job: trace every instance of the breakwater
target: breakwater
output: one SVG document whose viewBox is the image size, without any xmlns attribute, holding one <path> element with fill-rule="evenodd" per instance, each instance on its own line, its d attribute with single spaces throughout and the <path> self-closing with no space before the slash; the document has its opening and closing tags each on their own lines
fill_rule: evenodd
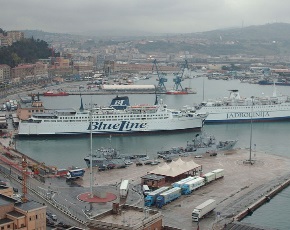
<svg viewBox="0 0 290 230">
<path fill-rule="evenodd" d="M 284 189 L 288 187 L 290 184 L 290 179 L 287 179 L 285 182 L 279 185 L 275 188 L 273 189 L 269 189 L 271 190 L 257 201 L 242 211 L 237 215 L 234 218 L 235 221 L 240 221 L 248 215 L 250 215 L 257 209 L 267 202 L 268 202 L 276 195 Z"/>
</svg>

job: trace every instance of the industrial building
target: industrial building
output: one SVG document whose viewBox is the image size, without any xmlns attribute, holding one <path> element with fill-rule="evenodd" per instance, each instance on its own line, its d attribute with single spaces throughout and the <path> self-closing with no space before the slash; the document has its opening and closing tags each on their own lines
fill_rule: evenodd
<svg viewBox="0 0 290 230">
<path fill-rule="evenodd" d="M 165 182 L 174 182 L 189 176 L 193 176 L 198 174 L 202 170 L 202 166 L 198 164 L 196 164 L 193 160 L 189 161 L 183 161 L 180 157 L 179 159 L 170 163 L 164 163 L 164 164 L 157 167 L 153 170 L 148 173 L 150 175 L 155 175 L 164 176 L 165 178 Z"/>
<path fill-rule="evenodd" d="M 113 92 L 147 92 L 154 92 L 156 91 L 156 87 L 153 85 L 102 85 L 102 89 L 106 91 Z"/>
</svg>

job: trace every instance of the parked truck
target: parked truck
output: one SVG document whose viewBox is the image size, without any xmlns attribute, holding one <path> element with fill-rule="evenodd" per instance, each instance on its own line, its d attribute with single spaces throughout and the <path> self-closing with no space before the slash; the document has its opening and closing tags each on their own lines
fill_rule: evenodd
<svg viewBox="0 0 290 230">
<path fill-rule="evenodd" d="M 143 185 L 142 188 L 143 194 L 144 196 L 148 195 L 151 191 L 148 185 Z"/>
<path fill-rule="evenodd" d="M 171 202 L 176 199 L 178 199 L 181 195 L 181 188 L 179 187 L 174 187 L 164 192 L 157 196 L 156 201 L 156 206 L 159 208 L 163 208 L 161 207 Z"/>
<path fill-rule="evenodd" d="M 157 196 L 166 191 L 170 188 L 168 187 L 162 187 L 158 189 L 149 193 L 145 198 L 145 206 L 149 206 L 148 207 L 155 205 L 156 200 Z"/>
<path fill-rule="evenodd" d="M 205 179 L 202 177 L 197 177 L 197 178 L 186 183 L 181 186 L 181 193 L 184 195 L 190 194 L 193 191 L 199 188 L 205 184 Z"/>
<path fill-rule="evenodd" d="M 122 180 L 120 187 L 120 198 L 126 198 L 128 193 L 129 187 L 129 180 Z"/>
<path fill-rule="evenodd" d="M 76 168 L 78 169 L 73 169 L 68 171 L 66 177 L 67 180 L 76 179 L 84 176 L 85 172 L 85 170 L 84 169 Z"/>
<path fill-rule="evenodd" d="M 192 213 L 192 220 L 196 222 L 197 222 L 207 214 L 213 210 L 216 206 L 216 201 L 214 199 L 210 199 L 199 205 L 195 208 L 194 209 Z"/>
<path fill-rule="evenodd" d="M 224 175 L 224 169 L 217 169 L 215 170 L 214 170 L 211 172 L 215 174 L 215 179 L 218 179 L 223 177 Z"/>
<path fill-rule="evenodd" d="M 180 187 L 187 182 L 188 182 L 196 178 L 197 177 L 193 177 L 189 176 L 189 177 L 183 179 L 172 184 L 172 187 Z"/>
<path fill-rule="evenodd" d="M 216 176 L 215 173 L 211 172 L 209 172 L 205 174 L 204 173 L 203 177 L 205 180 L 206 185 L 207 184 L 215 180 Z"/>
</svg>

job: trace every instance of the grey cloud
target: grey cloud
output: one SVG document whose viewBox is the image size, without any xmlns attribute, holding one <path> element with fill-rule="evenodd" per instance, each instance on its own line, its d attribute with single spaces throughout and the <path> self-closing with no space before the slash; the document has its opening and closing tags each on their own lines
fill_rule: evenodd
<svg viewBox="0 0 290 230">
<path fill-rule="evenodd" d="M 177 0 L 81 0 L 65 0 L 61 1 L 53 0 L 49 1 L 29 0 L 0 0 L 0 22 L 1 28 L 5 30 L 22 29 L 37 29 L 52 32 L 71 32 L 80 33 L 86 31 L 110 30 L 129 31 L 140 31 L 170 33 L 188 33 L 242 25 L 242 21 L 245 25 L 262 24 L 273 22 L 290 22 L 290 16 L 287 11 L 290 6 L 290 1 L 284 0 L 271 1 L 257 0 Z"/>
</svg>

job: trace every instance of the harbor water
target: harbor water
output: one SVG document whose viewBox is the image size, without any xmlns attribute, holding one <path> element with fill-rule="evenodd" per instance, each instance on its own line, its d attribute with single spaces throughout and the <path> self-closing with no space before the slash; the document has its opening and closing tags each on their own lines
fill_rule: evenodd
<svg viewBox="0 0 290 230">
<path fill-rule="evenodd" d="M 33 138 L 17 139 L 16 146 L 18 150 L 39 161 L 60 168 L 67 168 L 71 166 L 86 167 L 84 159 L 90 152 L 90 140 L 89 136 L 79 136 L 77 137 L 71 137 Z M 259 96 L 272 96 L 273 92 L 273 86 L 263 86 L 255 84 L 242 83 L 238 80 L 210 80 L 200 77 L 199 78 L 187 79 L 183 82 L 183 87 L 192 87 L 198 94 L 178 95 L 161 95 L 160 97 L 169 108 L 181 108 L 185 105 L 192 105 L 200 103 L 204 100 L 221 98 L 229 96 L 229 90 L 238 89 L 242 97 Z M 164 134 L 129 136 L 93 136 L 93 154 L 98 148 L 105 147 L 113 147 L 119 150 L 121 154 L 147 154 L 152 158 L 156 158 L 157 151 L 169 149 L 173 147 L 185 146 L 187 142 L 192 140 L 197 133 L 195 132 L 188 132 L 184 133 Z M 269 122 L 265 123 L 253 123 L 252 128 L 252 148 L 269 154 L 274 154 L 286 157 L 290 157 L 289 149 L 290 145 L 289 136 L 290 122 Z M 283 230 L 290 229 L 290 219 L 286 217 L 290 210 L 290 189 L 287 188 L 268 203 L 264 205 L 253 213 L 252 216 L 246 218 L 242 221 L 259 225 Z M 237 148 L 250 148 L 250 135 L 251 127 L 250 123 L 231 124 L 205 125 L 202 131 L 215 136 L 217 140 L 221 140 L 238 139 Z M 80 95 L 63 97 L 40 97 L 46 108 L 80 108 Z M 107 106 L 116 95 L 82 95 L 84 105 L 89 108 L 91 101 L 95 104 Z M 155 100 L 155 95 L 151 94 L 147 95 L 143 94 L 129 94 L 130 104 L 153 104 Z M 277 93 L 289 95 L 290 86 L 276 86 Z M 140 80 L 137 84 L 156 84 L 156 79 Z M 174 85 L 173 81 L 168 76 L 168 89 Z"/>
</svg>

